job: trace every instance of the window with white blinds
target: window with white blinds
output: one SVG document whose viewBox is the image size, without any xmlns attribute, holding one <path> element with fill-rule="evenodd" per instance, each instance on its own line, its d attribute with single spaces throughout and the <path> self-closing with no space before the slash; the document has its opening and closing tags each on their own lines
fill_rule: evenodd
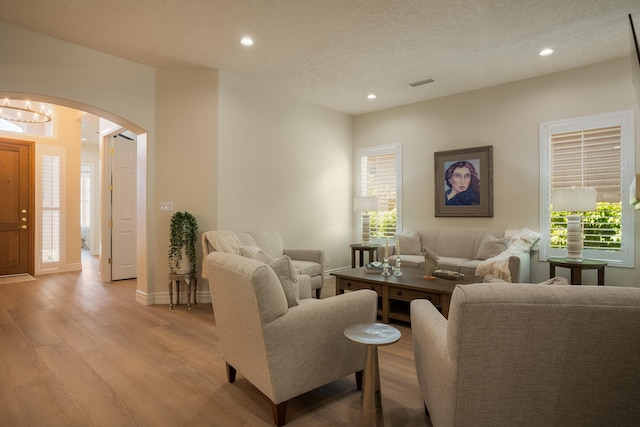
<svg viewBox="0 0 640 427">
<path fill-rule="evenodd" d="M 41 172 L 42 209 L 41 236 L 41 259 L 42 263 L 60 262 L 60 254 L 61 250 L 60 239 L 60 205 L 61 196 L 60 192 L 61 174 L 61 161 L 60 156 L 42 155 Z"/>
<path fill-rule="evenodd" d="M 92 201 L 91 197 L 92 193 L 91 189 L 92 187 L 92 165 L 88 164 L 81 165 L 80 184 L 80 225 L 82 228 L 91 226 L 91 205 Z"/>
<path fill-rule="evenodd" d="M 633 266 L 634 225 L 633 210 L 629 203 L 629 187 L 634 175 L 633 112 L 621 112 L 564 121 L 543 123 L 541 127 L 542 166 L 541 177 L 541 227 L 543 238 L 542 256 L 564 256 L 566 252 L 566 216 L 569 212 L 553 212 L 552 198 L 555 189 L 591 187 L 597 190 L 597 207 L 595 211 L 581 213 L 583 220 L 584 247 L 583 254 L 586 258 L 611 261 L 612 265 Z"/>
<path fill-rule="evenodd" d="M 401 144 L 392 144 L 388 145 L 358 149 L 358 163 L 357 196 L 378 196 L 378 212 L 370 212 L 370 228 L 371 240 L 379 242 L 387 238 L 393 238 L 395 232 L 402 230 L 400 221 L 401 215 Z M 360 216 L 358 216 L 358 229 L 361 229 Z"/>
</svg>

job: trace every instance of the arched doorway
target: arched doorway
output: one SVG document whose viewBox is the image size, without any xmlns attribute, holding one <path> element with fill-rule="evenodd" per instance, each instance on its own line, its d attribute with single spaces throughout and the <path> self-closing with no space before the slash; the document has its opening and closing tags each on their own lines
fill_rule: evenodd
<svg viewBox="0 0 640 427">
<path fill-rule="evenodd" d="M 144 218 L 146 214 L 146 205 L 147 195 L 146 191 L 147 157 L 147 131 L 133 123 L 125 119 L 93 106 L 80 103 L 72 100 L 42 95 L 18 93 L 14 92 L 0 92 L 0 97 L 5 98 L 23 100 L 28 99 L 34 102 L 40 102 L 69 108 L 103 118 L 118 126 L 121 133 L 126 131 L 135 136 L 137 143 L 137 154 L 136 175 L 138 192 L 135 204 L 135 209 L 138 216 Z M 137 269 L 140 273 L 138 277 L 138 289 L 144 292 L 147 288 L 147 275 L 146 268 L 147 264 L 146 235 L 145 222 L 140 222 L 135 230 L 136 240 L 136 259 Z M 111 250 L 110 244 L 108 248 L 100 247 L 100 270 L 103 281 L 110 281 L 110 266 L 108 262 L 109 258 L 107 250 Z M 101 197 L 100 210 L 111 209 L 106 197 Z M 100 168 L 100 189 L 105 187 L 104 168 Z M 101 230 L 109 229 L 105 220 L 101 219 Z M 101 148 L 101 158 L 107 150 L 106 146 Z M 109 133 L 105 130 L 105 136 Z M 113 133 L 113 129 L 108 130 Z M 100 234 L 105 235 L 104 231 Z"/>
</svg>

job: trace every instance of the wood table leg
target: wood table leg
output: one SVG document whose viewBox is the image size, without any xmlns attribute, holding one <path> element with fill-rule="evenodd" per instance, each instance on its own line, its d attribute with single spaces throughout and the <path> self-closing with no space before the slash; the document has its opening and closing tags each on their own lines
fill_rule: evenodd
<svg viewBox="0 0 640 427">
<path fill-rule="evenodd" d="M 441 307 L 443 316 L 448 319 L 448 314 L 450 306 L 450 297 L 447 295 L 442 295 L 440 299 Z"/>
<path fill-rule="evenodd" d="M 371 426 L 384 426 L 383 412 L 381 400 L 381 392 L 379 372 L 377 345 L 367 345 L 367 350 L 363 383 L 363 389 L 361 397 L 361 410 L 360 427 Z"/>
<path fill-rule="evenodd" d="M 581 276 L 582 276 L 580 267 L 572 267 L 570 268 L 571 272 L 571 284 L 574 285 L 581 285 Z"/>
<path fill-rule="evenodd" d="M 598 285 L 600 286 L 604 286 L 605 284 L 605 270 L 604 266 L 600 268 L 598 268 Z"/>
<path fill-rule="evenodd" d="M 169 306 L 170 310 L 172 310 L 173 304 L 173 281 L 174 280 L 170 279 L 168 284 L 169 288 L 170 305 Z"/>
</svg>

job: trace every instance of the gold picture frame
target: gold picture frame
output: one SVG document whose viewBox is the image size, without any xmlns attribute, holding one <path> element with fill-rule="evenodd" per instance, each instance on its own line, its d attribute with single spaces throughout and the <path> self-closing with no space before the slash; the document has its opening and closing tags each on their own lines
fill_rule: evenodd
<svg viewBox="0 0 640 427">
<path fill-rule="evenodd" d="M 492 145 L 473 148 L 434 152 L 435 176 L 435 217 L 493 217 L 493 186 Z"/>
</svg>

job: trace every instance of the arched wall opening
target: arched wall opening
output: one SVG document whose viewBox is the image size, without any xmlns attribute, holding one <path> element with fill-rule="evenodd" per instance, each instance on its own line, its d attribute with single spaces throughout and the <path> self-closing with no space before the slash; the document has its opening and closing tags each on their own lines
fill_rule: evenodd
<svg viewBox="0 0 640 427">
<path fill-rule="evenodd" d="M 148 260 L 146 235 L 147 185 L 147 154 L 148 132 L 138 125 L 126 119 L 94 106 L 85 104 L 69 99 L 52 96 L 31 93 L 0 91 L 0 99 L 7 98 L 21 100 L 27 100 L 65 107 L 89 113 L 107 120 L 136 135 L 137 145 L 137 171 L 136 176 L 137 188 L 136 211 L 138 220 L 136 228 L 136 236 L 137 292 L 136 297 L 139 302 L 146 303 L 144 296 L 148 294 L 148 275 L 147 270 Z M 101 275 L 108 264 L 101 253 L 100 258 Z M 103 230 L 103 223 L 99 227 Z M 107 275 L 108 282 L 111 275 Z M 105 223 L 104 219 L 100 222 Z"/>
</svg>

